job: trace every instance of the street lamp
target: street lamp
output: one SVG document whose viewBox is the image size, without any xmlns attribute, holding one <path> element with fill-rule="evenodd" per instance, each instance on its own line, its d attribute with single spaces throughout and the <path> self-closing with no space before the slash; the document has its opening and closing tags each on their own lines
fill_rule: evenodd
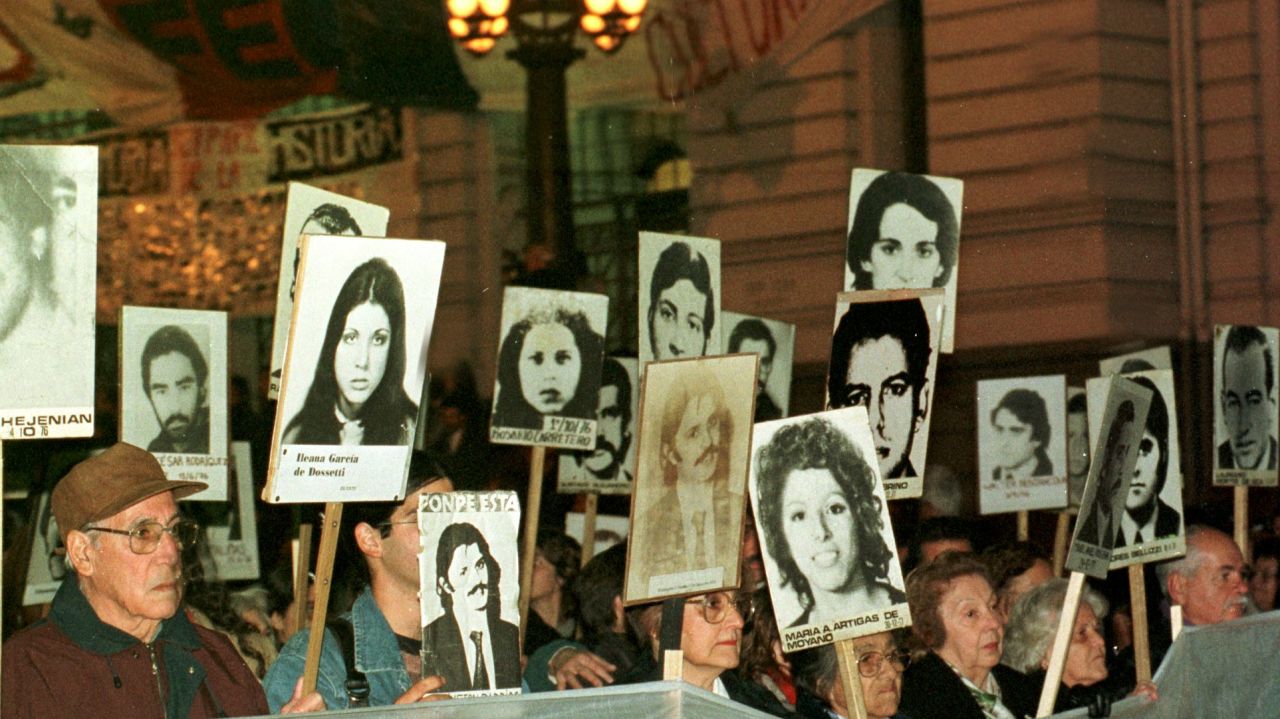
<svg viewBox="0 0 1280 719">
<path fill-rule="evenodd" d="M 447 0 L 450 33 L 473 55 L 484 56 L 509 29 L 516 38 L 518 46 L 507 54 L 526 69 L 527 228 L 529 244 L 541 243 L 556 250 L 557 262 L 576 266 L 567 121 L 566 68 L 586 54 L 573 43 L 579 27 L 603 53 L 614 53 L 637 28 L 648 0 Z"/>
</svg>

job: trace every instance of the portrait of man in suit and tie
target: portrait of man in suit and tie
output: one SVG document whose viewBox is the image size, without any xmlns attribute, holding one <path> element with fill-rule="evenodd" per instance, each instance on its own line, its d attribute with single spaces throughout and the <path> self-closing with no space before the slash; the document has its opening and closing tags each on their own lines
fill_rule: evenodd
<svg viewBox="0 0 1280 719">
<path fill-rule="evenodd" d="M 437 675 L 445 677 L 447 690 L 451 693 L 519 688 L 521 682 L 519 660 L 519 630 L 517 625 L 501 620 L 501 568 L 490 550 L 489 542 L 477 527 L 468 522 L 456 522 L 444 528 L 435 547 L 435 589 L 445 613 L 422 627 L 422 670 L 424 676 Z"/>
<path fill-rule="evenodd" d="M 1123 507 L 1121 493 L 1125 491 L 1124 471 L 1131 441 L 1131 428 L 1135 419 L 1135 409 L 1132 402 L 1126 400 L 1119 404 L 1107 434 L 1107 440 L 1099 459 L 1103 463 L 1098 474 L 1097 489 L 1092 499 L 1092 508 L 1082 507 L 1082 512 L 1087 512 L 1082 525 L 1076 533 L 1076 539 L 1109 550 L 1113 549 L 1116 530 Z"/>
<path fill-rule="evenodd" d="M 1034 390 L 1026 388 L 1016 388 L 1005 394 L 990 415 L 995 442 L 993 448 L 994 467 L 991 479 L 1010 481 L 1017 479 L 1055 475 L 1054 466 L 1047 452 L 1051 431 L 1047 405 L 1043 397 Z"/>
<path fill-rule="evenodd" d="M 1273 478 L 1277 465 L 1278 443 L 1274 433 L 1277 422 L 1277 407 L 1275 389 L 1275 348 L 1274 329 L 1243 325 L 1219 326 L 1219 335 L 1226 334 L 1217 344 L 1216 365 L 1218 399 L 1218 438 L 1216 468 L 1226 470 L 1252 470 L 1271 471 Z"/>
</svg>

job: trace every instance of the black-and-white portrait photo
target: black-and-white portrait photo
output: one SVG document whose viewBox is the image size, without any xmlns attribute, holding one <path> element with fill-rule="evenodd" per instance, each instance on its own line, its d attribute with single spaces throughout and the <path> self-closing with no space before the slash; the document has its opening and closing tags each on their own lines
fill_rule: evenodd
<svg viewBox="0 0 1280 719">
<path fill-rule="evenodd" d="M 0 382 L 0 440 L 88 437 L 93 433 L 97 242 L 98 148 L 86 146 L 28 146 L 4 145 L 0 147 L 0 364 L 6 381 Z"/>
<path fill-rule="evenodd" d="M 289 182 L 287 191 L 285 216 L 283 226 L 280 267 L 272 348 L 271 379 L 268 397 L 277 399 L 296 290 L 297 274 L 300 257 L 299 236 L 304 235 L 357 236 L 384 237 L 389 220 L 389 209 L 298 182 Z"/>
<path fill-rule="evenodd" d="M 32 541 L 25 581 L 22 592 L 22 606 L 29 606 L 50 603 L 68 572 L 64 545 L 60 536 L 57 521 L 52 512 L 50 498 L 51 491 L 46 491 L 30 499 L 38 503 L 36 524 L 33 529 Z"/>
<path fill-rule="evenodd" d="M 1124 509 L 1114 541 L 1111 568 L 1127 565 L 1131 557 L 1144 563 L 1180 555 L 1184 552 L 1182 510 L 1182 482 L 1173 371 L 1167 369 L 1126 372 L 1122 376 L 1151 391 L 1151 398 L 1129 485 L 1125 494 Z M 1089 395 L 1099 407 L 1105 406 L 1106 378 L 1089 379 Z M 1099 417 L 1090 417 L 1091 421 L 1102 421 Z M 1096 436 L 1090 440 L 1096 444 Z"/>
<path fill-rule="evenodd" d="M 421 616 L 423 621 L 421 655 L 423 676 L 439 675 L 446 680 L 442 691 L 454 696 L 519 693 L 521 684 L 520 660 L 518 531 L 520 509 L 515 492 L 422 493 L 419 502 L 419 528 L 424 550 L 419 555 Z"/>
<path fill-rule="evenodd" d="M 1065 566 L 1072 571 L 1079 571 L 1097 578 L 1104 578 L 1111 565 L 1111 557 L 1143 436 L 1146 430 L 1146 417 L 1152 398 L 1152 391 L 1137 383 L 1117 375 L 1106 378 L 1106 396 L 1093 404 L 1104 408 L 1098 423 L 1091 455 L 1094 459 L 1091 464 L 1078 519 Z"/>
<path fill-rule="evenodd" d="M 981 512 L 985 514 L 1065 507 L 1067 503 L 1066 421 L 1065 416 L 1066 390 L 1065 375 L 981 380 L 977 384 L 977 415 Z"/>
<path fill-rule="evenodd" d="M 225 501 L 227 497 L 228 433 L 227 414 L 227 316 L 225 312 L 137 307 L 125 306 L 121 312 L 121 440 L 145 448 L 156 456 L 169 479 L 204 481 L 210 488 L 191 495 L 188 500 Z"/>
<path fill-rule="evenodd" d="M 596 556 L 608 549 L 626 540 L 629 534 L 629 520 L 627 516 L 604 514 L 596 514 L 592 541 L 593 545 L 592 557 Z M 582 548 L 587 546 L 585 534 L 586 515 L 581 512 L 568 512 L 565 516 L 565 534 L 577 541 Z"/>
<path fill-rule="evenodd" d="M 863 406 L 868 412 L 880 472 L 890 499 L 920 496 L 922 489 L 922 472 L 925 465 L 934 380 L 942 328 L 944 293 L 935 289 L 847 293 L 838 294 L 827 383 L 827 407 L 834 409 L 853 406 Z"/>
<path fill-rule="evenodd" d="M 1067 387 L 1067 414 L 1066 421 L 1067 443 L 1068 499 L 1068 509 L 1078 511 L 1088 473 L 1090 444 L 1088 404 L 1085 388 L 1080 387 Z"/>
<path fill-rule="evenodd" d="M 636 486 L 631 505 L 632 538 L 629 543 L 624 601 L 630 603 L 737 587 L 758 356 L 741 354 L 652 363 L 643 374 Z"/>
<path fill-rule="evenodd" d="M 640 232 L 638 245 L 639 309 L 639 357 L 642 370 L 649 361 L 716 355 L 721 354 L 720 310 L 721 306 L 720 242 L 712 239 L 646 232 Z"/>
<path fill-rule="evenodd" d="M 1104 377 L 1114 374 L 1126 374 L 1130 372 L 1149 370 L 1173 369 L 1171 349 L 1166 345 L 1155 347 L 1106 358 L 1099 361 L 1099 375 Z"/>
<path fill-rule="evenodd" d="M 258 579 L 259 565 L 256 517 L 254 510 L 254 486 L 249 442 L 236 441 L 231 443 L 231 459 L 227 502 L 206 502 L 186 505 L 187 516 L 198 522 L 203 533 L 198 549 L 205 569 L 206 578 L 212 581 L 236 581 Z"/>
<path fill-rule="evenodd" d="M 859 406 L 757 425 L 754 431 L 750 489 L 771 597 L 786 652 L 812 645 L 813 634 L 830 635 L 828 642 L 893 627 L 883 621 L 886 610 L 898 611 L 897 618 L 907 617 L 904 585 L 867 415 Z M 831 628 L 844 623 L 846 630 Z"/>
<path fill-rule="evenodd" d="M 608 298 L 604 295 L 509 286 L 504 293 L 501 340 L 498 351 L 490 441 L 505 444 L 539 445 L 570 449 L 593 449 L 597 436 L 597 401 L 600 388 L 607 316 Z"/>
<path fill-rule="evenodd" d="M 1280 476 L 1277 471 L 1277 458 L 1280 453 L 1277 440 L 1277 429 L 1280 424 L 1280 407 L 1277 403 L 1276 382 L 1276 361 L 1280 332 L 1275 328 L 1244 325 L 1217 325 L 1215 329 L 1214 359 L 1215 429 L 1216 455 L 1213 483 L 1222 485 L 1275 486 Z"/>
<path fill-rule="evenodd" d="M 268 485 L 263 498 L 273 502 L 390 500 L 402 492 L 426 374 L 426 353 L 433 325 L 445 246 L 438 241 L 366 238 L 354 243 L 341 236 L 303 236 L 298 288 L 274 434 Z"/>
<path fill-rule="evenodd" d="M 722 344 L 727 354 L 742 353 L 757 353 L 760 357 L 760 363 L 755 411 L 755 422 L 771 421 L 783 418 L 788 415 L 795 337 L 795 324 L 725 311 L 722 314 Z"/>
<path fill-rule="evenodd" d="M 636 445 L 635 441 L 639 396 L 639 376 L 637 359 L 629 357 L 605 357 L 602 364 L 596 410 L 596 433 L 594 449 L 559 453 L 558 491 L 563 494 L 594 492 L 605 494 L 631 494 L 635 469 Z"/>
<path fill-rule="evenodd" d="M 963 205 L 963 182 L 959 179 L 857 168 L 852 171 L 851 183 L 844 286 L 846 290 L 917 288 L 946 288 L 945 328 L 942 333 L 941 351 L 951 353 L 953 345 L 961 218 Z"/>
</svg>

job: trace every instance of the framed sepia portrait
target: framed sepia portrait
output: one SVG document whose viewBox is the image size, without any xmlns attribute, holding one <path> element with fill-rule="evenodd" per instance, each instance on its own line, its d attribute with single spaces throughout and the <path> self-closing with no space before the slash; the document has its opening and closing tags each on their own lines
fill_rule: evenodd
<svg viewBox="0 0 1280 719">
<path fill-rule="evenodd" d="M 623 601 L 628 604 L 720 590 L 738 585 L 757 360 L 755 353 L 655 362 L 643 373 L 636 483 L 631 505 L 631 529 Z"/>
</svg>

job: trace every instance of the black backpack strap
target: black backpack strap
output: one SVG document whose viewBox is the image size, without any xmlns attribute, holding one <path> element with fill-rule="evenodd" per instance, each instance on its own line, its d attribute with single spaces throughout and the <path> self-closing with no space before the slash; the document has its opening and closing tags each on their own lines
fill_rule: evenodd
<svg viewBox="0 0 1280 719">
<path fill-rule="evenodd" d="M 370 690 L 366 675 L 356 667 L 353 626 L 349 619 L 342 617 L 337 617 L 327 621 L 326 626 L 337 638 L 347 672 L 345 686 L 350 708 L 357 708 L 369 706 L 368 702 Z"/>
</svg>

